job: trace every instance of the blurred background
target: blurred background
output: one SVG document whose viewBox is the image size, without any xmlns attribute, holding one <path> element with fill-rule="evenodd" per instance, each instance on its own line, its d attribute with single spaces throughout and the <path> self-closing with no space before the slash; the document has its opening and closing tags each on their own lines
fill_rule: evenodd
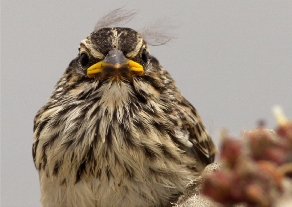
<svg viewBox="0 0 292 207">
<path fill-rule="evenodd" d="M 265 120 L 267 127 L 273 128 L 276 124 L 271 109 L 275 105 L 281 105 L 288 117 L 292 117 L 292 1 L 256 1 L 252 0 L 238 1 L 197 1 L 193 0 L 177 1 L 138 0 L 102 1 L 85 0 L 75 1 L 37 1 L 27 0 L 23 1 L 3 0 L 1 4 L 1 165 L 1 206 L 39 207 L 40 192 L 37 172 L 34 167 L 31 152 L 33 136 L 33 118 L 39 108 L 44 105 L 52 92 L 55 84 L 61 76 L 69 63 L 77 54 L 80 41 L 90 34 L 99 18 L 119 7 L 137 11 L 137 16 L 125 26 L 138 30 L 158 20 L 162 20 L 177 26 L 169 30 L 176 38 L 165 45 L 156 47 L 150 47 L 150 51 L 170 73 L 175 80 L 183 95 L 197 108 L 214 140 L 218 143 L 218 133 L 223 128 L 228 129 L 232 135 L 239 136 L 245 130 L 253 129 L 259 120 Z"/>
</svg>

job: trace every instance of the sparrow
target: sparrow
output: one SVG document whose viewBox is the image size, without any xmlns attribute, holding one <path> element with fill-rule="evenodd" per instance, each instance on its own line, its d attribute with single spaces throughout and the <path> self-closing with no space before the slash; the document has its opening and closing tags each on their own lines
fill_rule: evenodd
<svg viewBox="0 0 292 207">
<path fill-rule="evenodd" d="M 198 176 L 205 166 L 214 161 L 215 147 L 196 109 L 183 97 L 169 73 L 161 66 L 159 62 L 149 51 L 147 43 L 142 34 L 129 27 L 97 27 L 88 37 L 81 41 L 77 57 L 73 59 L 56 85 L 52 94 L 48 101 L 37 113 L 34 119 L 34 138 L 32 150 L 35 167 L 38 171 L 41 191 L 41 202 L 43 207 L 94 207 L 169 206 L 186 188 L 187 184 Z"/>
</svg>

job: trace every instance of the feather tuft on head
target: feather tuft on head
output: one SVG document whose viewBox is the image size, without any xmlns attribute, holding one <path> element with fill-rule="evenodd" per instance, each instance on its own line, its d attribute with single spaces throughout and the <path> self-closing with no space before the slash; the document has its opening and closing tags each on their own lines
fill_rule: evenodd
<svg viewBox="0 0 292 207">
<path fill-rule="evenodd" d="M 176 37 L 169 32 L 172 28 L 177 28 L 165 18 L 154 21 L 150 24 L 139 30 L 138 30 L 141 35 L 148 45 L 155 46 L 165 45 L 166 43 L 175 38 Z M 119 26 L 125 24 L 126 24 L 133 19 L 136 14 L 136 11 L 130 10 L 124 10 L 123 8 L 119 8 L 110 12 L 99 20 L 96 25 L 93 31 L 97 31 L 102 28 L 115 26 Z"/>
<path fill-rule="evenodd" d="M 155 46 L 165 45 L 166 43 L 175 38 L 175 36 L 169 32 L 171 30 L 175 28 L 176 28 L 176 26 L 169 22 L 167 19 L 163 18 L 164 19 L 159 19 L 155 21 L 149 25 L 141 29 L 140 32 L 142 36 L 147 43 L 148 45 Z"/>
<path fill-rule="evenodd" d="M 113 26 L 119 24 L 125 24 L 132 20 L 134 16 L 135 14 L 136 16 L 136 12 L 134 11 L 125 10 L 121 8 L 119 8 L 110 12 L 99 20 L 96 25 L 94 29 L 94 31 L 96 31 L 102 28 Z"/>
</svg>

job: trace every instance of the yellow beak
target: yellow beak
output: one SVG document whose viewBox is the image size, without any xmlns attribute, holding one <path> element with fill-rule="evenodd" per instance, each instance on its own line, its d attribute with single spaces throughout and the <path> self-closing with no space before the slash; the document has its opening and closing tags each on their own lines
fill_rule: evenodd
<svg viewBox="0 0 292 207">
<path fill-rule="evenodd" d="M 112 49 L 114 50 L 109 51 L 108 55 L 106 56 L 104 60 L 101 61 L 94 64 L 87 69 L 87 75 L 90 79 L 91 78 L 95 77 L 97 74 L 102 73 L 104 68 L 109 68 L 118 70 L 122 68 L 128 68 L 128 70 L 135 74 L 135 75 L 140 76 L 144 74 L 144 70 L 143 66 L 136 62 L 128 59 L 123 55 L 122 51 L 116 49 Z"/>
<path fill-rule="evenodd" d="M 127 66 L 134 74 L 140 76 L 144 74 L 144 70 L 143 66 L 136 62 L 131 60 L 128 60 L 127 62 L 120 64 L 109 64 L 102 61 L 98 62 L 99 63 L 94 64 L 87 69 L 87 75 L 89 78 L 93 78 L 94 77 L 98 74 L 102 72 L 104 67 L 112 67 L 116 69 L 121 69 L 119 68 Z"/>
</svg>

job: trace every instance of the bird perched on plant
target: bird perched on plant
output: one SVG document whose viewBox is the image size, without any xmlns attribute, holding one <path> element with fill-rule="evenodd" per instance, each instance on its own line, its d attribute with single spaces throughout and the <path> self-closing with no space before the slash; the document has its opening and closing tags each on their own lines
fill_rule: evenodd
<svg viewBox="0 0 292 207">
<path fill-rule="evenodd" d="M 132 17 L 133 13 L 117 9 L 101 19 L 92 33 L 85 39 L 81 41 L 77 57 L 73 59 L 57 84 L 47 104 L 40 109 L 34 119 L 34 132 L 33 155 L 35 165 L 39 173 L 41 189 L 41 202 L 44 207 L 71 207 L 150 206 L 167 206 L 180 194 L 184 191 L 188 182 L 196 177 L 205 166 L 214 161 L 215 147 L 202 122 L 196 110 L 180 93 L 170 75 L 149 52 L 146 42 L 141 34 L 129 28 L 109 27 L 112 23 L 123 21 Z"/>
</svg>

